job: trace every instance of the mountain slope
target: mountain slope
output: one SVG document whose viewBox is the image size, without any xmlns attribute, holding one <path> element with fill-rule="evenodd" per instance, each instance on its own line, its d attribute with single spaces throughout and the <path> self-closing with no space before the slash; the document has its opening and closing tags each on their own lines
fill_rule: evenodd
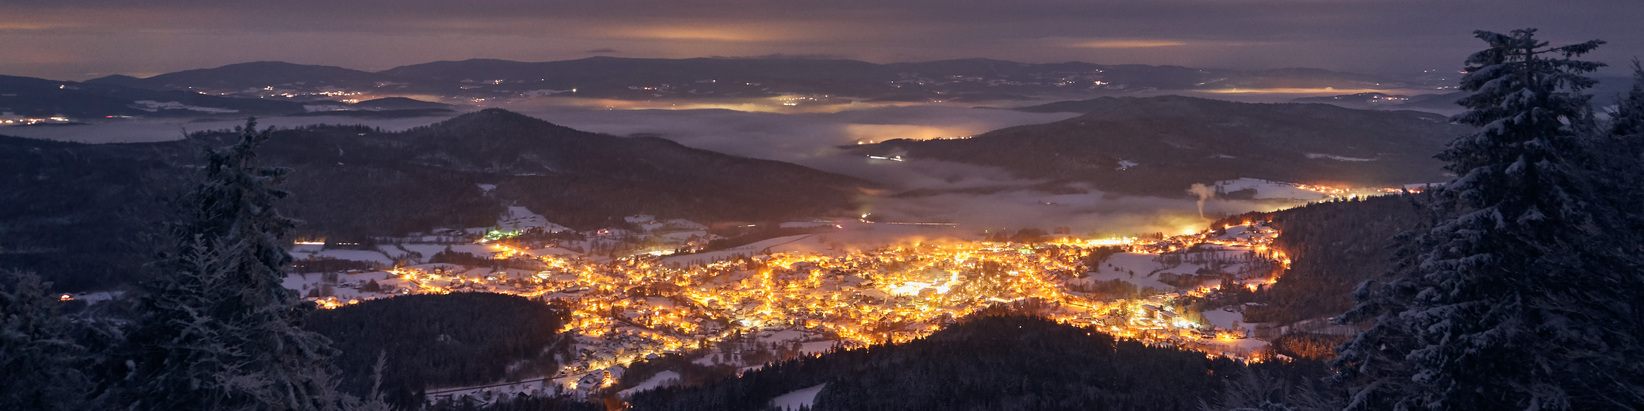
<svg viewBox="0 0 1644 411">
<path fill-rule="evenodd" d="M 319 126 L 279 131 L 258 150 L 262 163 L 292 168 L 284 187 L 292 195 L 277 205 L 286 215 L 307 221 L 295 234 L 349 241 L 435 229 L 491 226 L 505 204 L 525 206 L 557 223 L 587 230 L 616 223 L 622 216 L 643 213 L 708 222 L 768 220 L 853 213 L 855 198 L 873 183 L 775 161 L 750 159 L 690 148 L 659 138 L 625 138 L 579 131 L 494 108 L 404 132 L 384 132 L 361 126 Z M 238 136 L 230 132 L 197 133 L 186 141 L 122 144 L 76 144 L 0 136 L 0 204 L 16 205 L 0 209 L 0 268 L 20 268 L 38 272 L 68 289 L 84 289 L 143 277 L 136 264 L 152 255 L 141 234 L 155 231 L 166 216 L 165 200 L 181 192 L 195 175 L 201 146 L 224 146 Z M 488 193 L 480 184 L 497 186 Z"/>
<path fill-rule="evenodd" d="M 579 131 L 499 109 L 488 109 L 406 132 L 398 140 L 415 164 L 485 175 L 498 181 L 497 195 L 534 208 L 571 216 L 562 223 L 576 225 L 598 224 L 587 217 L 616 216 L 638 213 L 668 214 L 707 220 L 755 220 L 787 216 L 833 214 L 851 210 L 852 200 L 869 182 L 775 161 L 746 158 L 686 147 L 665 139 L 649 137 L 625 138 Z"/>
<path fill-rule="evenodd" d="M 1001 167 L 1024 177 L 1091 182 L 1099 189 L 1148 194 L 1178 194 L 1192 184 L 1247 177 L 1293 182 L 1381 185 L 1444 181 L 1440 162 L 1431 158 L 1449 141 L 1468 129 L 1448 123 L 1444 117 L 1427 113 L 1354 110 L 1319 104 L 1249 104 L 1173 96 L 1148 98 L 1103 98 L 1063 105 L 1096 111 L 1064 121 L 996 130 L 969 139 L 916 141 L 894 140 L 844 148 L 864 155 L 901 155 L 912 160 L 933 159 Z"/>
</svg>

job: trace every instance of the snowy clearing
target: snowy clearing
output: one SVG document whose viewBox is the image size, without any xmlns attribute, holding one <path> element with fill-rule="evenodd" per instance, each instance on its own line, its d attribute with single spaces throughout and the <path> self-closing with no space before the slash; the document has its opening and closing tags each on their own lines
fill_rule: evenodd
<svg viewBox="0 0 1644 411">
<path fill-rule="evenodd" d="M 1234 180 L 1219 181 L 1213 184 L 1222 192 L 1230 192 L 1248 189 L 1256 190 L 1255 199 L 1285 199 L 1318 200 L 1328 198 L 1324 194 L 1299 188 L 1298 184 L 1250 178 L 1241 178 Z"/>
<path fill-rule="evenodd" d="M 1376 159 L 1370 158 L 1360 158 L 1340 156 L 1320 153 L 1307 153 L 1306 156 L 1309 159 L 1326 159 L 1338 161 L 1355 162 L 1363 162 L 1376 161 Z"/>
<path fill-rule="evenodd" d="M 779 408 L 785 410 L 796 410 L 802 407 L 810 407 L 814 405 L 815 398 L 826 385 L 825 383 L 783 394 L 772 399 L 770 403 L 771 407 Z"/>
<path fill-rule="evenodd" d="M 674 371 L 661 371 L 645 381 L 631 388 L 617 392 L 620 397 L 629 397 L 636 393 L 663 387 L 669 385 L 676 384 L 681 380 L 681 375 Z"/>
</svg>

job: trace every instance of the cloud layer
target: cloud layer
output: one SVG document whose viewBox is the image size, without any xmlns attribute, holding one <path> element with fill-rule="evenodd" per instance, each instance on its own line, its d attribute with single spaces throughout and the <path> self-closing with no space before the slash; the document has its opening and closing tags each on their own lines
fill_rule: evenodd
<svg viewBox="0 0 1644 411">
<path fill-rule="evenodd" d="M 1030 0 L 1006 2 L 972 0 L 840 1 L 671 0 L 558 1 L 512 0 L 457 2 L 438 0 L 398 0 L 242 2 L 159 0 L 141 2 L 25 0 L 9 3 L 1 17 L 0 73 L 74 80 L 115 73 L 142 75 L 258 60 L 277 60 L 375 70 L 428 61 L 491 58 L 538 61 L 580 58 L 596 54 L 642 57 L 744 56 L 774 54 L 824 54 L 881 62 L 983 57 L 1043 62 L 1076 60 L 1103 63 L 1169 64 L 1235 68 L 1314 67 L 1362 72 L 1395 69 L 1453 68 L 1480 44 L 1468 35 L 1474 29 L 1504 30 L 1537 26 L 1554 43 L 1601 38 L 1612 42 L 1593 57 L 1619 64 L 1644 51 L 1644 32 L 1634 27 L 1644 16 L 1636 0 L 1132 0 Z"/>
</svg>

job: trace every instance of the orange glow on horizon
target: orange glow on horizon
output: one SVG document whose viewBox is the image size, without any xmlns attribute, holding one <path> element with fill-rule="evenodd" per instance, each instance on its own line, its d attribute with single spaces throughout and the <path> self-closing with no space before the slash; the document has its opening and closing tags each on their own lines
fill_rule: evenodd
<svg viewBox="0 0 1644 411">
<path fill-rule="evenodd" d="M 1071 46 L 1081 48 L 1100 48 L 1104 49 L 1117 48 L 1146 48 L 1163 47 L 1184 46 L 1188 43 L 1178 41 L 1168 40 L 1159 40 L 1129 39 L 1127 40 L 1100 40 L 1086 41 L 1075 43 Z"/>
</svg>

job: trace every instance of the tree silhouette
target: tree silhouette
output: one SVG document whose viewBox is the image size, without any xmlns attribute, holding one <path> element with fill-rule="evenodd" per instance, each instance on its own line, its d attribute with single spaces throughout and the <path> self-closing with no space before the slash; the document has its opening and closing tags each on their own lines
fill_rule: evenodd
<svg viewBox="0 0 1644 411">
<path fill-rule="evenodd" d="M 1596 83 L 1583 75 L 1603 65 L 1574 59 L 1604 43 L 1597 40 L 1554 48 L 1534 38 L 1534 28 L 1504 34 L 1475 31 L 1490 47 L 1469 57 L 1460 88 L 1475 93 L 1459 102 L 1469 110 L 1453 120 L 1480 127 L 1478 132 L 1454 140 L 1440 156 L 1459 177 L 1427 197 L 1427 225 L 1403 236 L 1403 248 L 1386 282 L 1367 281 L 1353 292 L 1358 305 L 1344 317 L 1351 321 L 1373 320 L 1374 325 L 1343 346 L 1335 365 L 1354 393 L 1349 409 L 1558 409 L 1631 408 L 1644 404 L 1637 365 L 1628 365 L 1628 358 L 1637 358 L 1638 336 L 1619 325 L 1632 321 L 1628 286 L 1638 282 L 1606 232 L 1618 215 L 1600 202 L 1593 177 L 1581 166 L 1591 157 L 1583 139 L 1596 131 L 1584 90 Z"/>
<path fill-rule="evenodd" d="M 313 410 L 336 409 L 343 405 L 331 377 L 337 372 L 329 359 L 335 354 L 325 337 L 299 328 L 302 318 L 313 306 L 300 300 L 295 291 L 283 288 L 281 268 L 292 259 L 283 247 L 283 238 L 298 222 L 280 215 L 273 203 L 287 194 L 275 188 L 288 170 L 257 166 L 255 148 L 270 137 L 272 128 L 258 132 L 254 118 L 236 129 L 240 139 L 227 149 L 205 149 L 204 178 L 180 200 L 180 219 L 171 226 L 173 252 L 159 264 L 165 272 L 145 286 L 147 293 L 139 302 L 139 316 L 120 355 L 128 367 L 118 389 L 111 392 L 113 404 L 140 409 L 258 409 Z"/>
</svg>

